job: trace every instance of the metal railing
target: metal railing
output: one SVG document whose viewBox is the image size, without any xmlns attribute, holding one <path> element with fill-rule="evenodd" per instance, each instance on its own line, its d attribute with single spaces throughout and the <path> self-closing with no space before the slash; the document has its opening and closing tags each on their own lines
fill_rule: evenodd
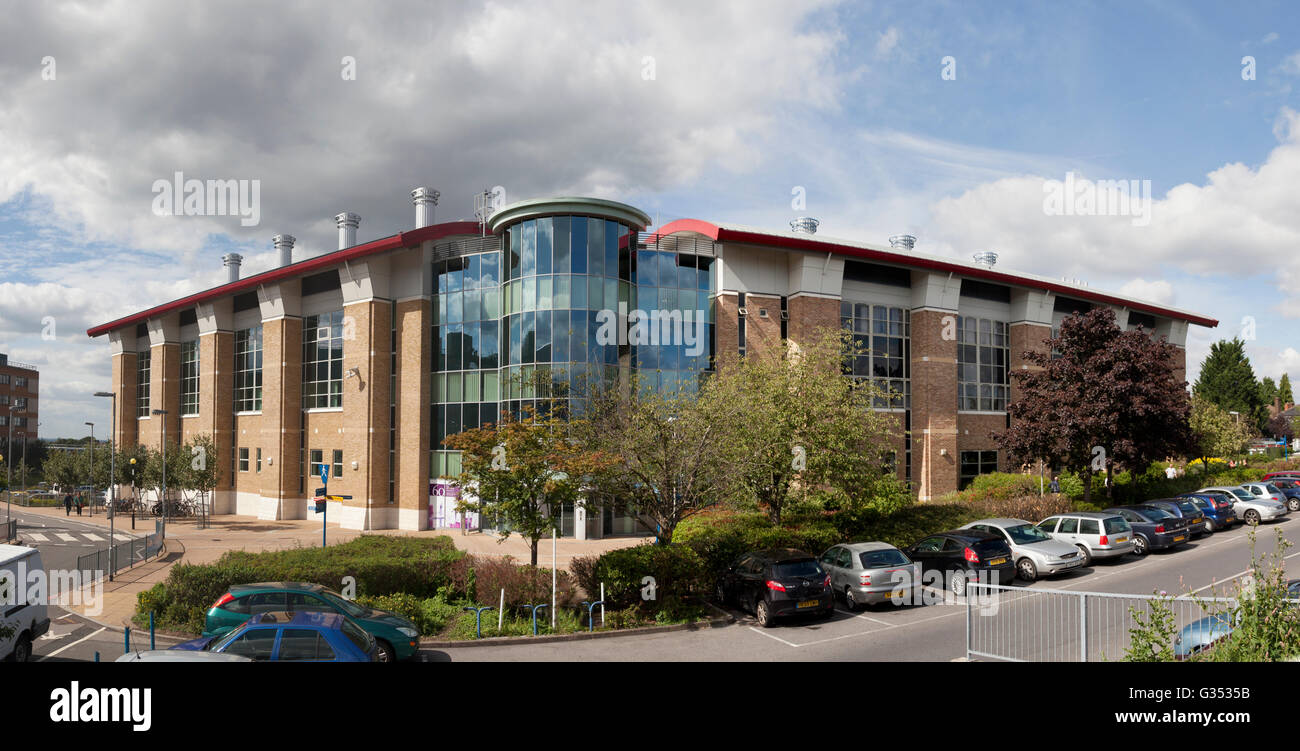
<svg viewBox="0 0 1300 751">
<path fill-rule="evenodd" d="M 115 574 L 119 571 L 130 568 L 137 564 L 142 563 L 158 555 L 162 550 L 161 534 L 157 532 L 151 534 L 79 556 L 78 561 L 78 570 L 82 571 L 86 581 L 100 578 L 106 573 Z"/>
<path fill-rule="evenodd" d="M 967 657 L 1006 661 L 1055 662 L 1115 661 L 1124 659 L 1131 642 L 1131 629 L 1140 621 L 1150 623 L 1153 601 L 1163 601 L 1172 613 L 1175 632 L 1205 617 L 1229 611 L 1236 603 L 1235 598 L 1140 595 L 1027 588 L 972 582 L 968 584 L 966 622 Z"/>
</svg>

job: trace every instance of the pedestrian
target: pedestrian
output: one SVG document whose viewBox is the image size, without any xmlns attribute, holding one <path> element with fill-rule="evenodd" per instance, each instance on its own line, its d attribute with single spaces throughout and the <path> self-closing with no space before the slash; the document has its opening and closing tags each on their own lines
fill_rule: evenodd
<svg viewBox="0 0 1300 751">
<path fill-rule="evenodd" d="M 1049 485 L 1049 491 L 1055 494 L 1060 493 L 1060 485 L 1057 477 L 1055 475 Z"/>
<path fill-rule="evenodd" d="M 69 493 L 65 495 L 64 501 L 65 509 L 65 516 L 70 516 L 73 503 L 73 496 Z"/>
<path fill-rule="evenodd" d="M 84 497 L 79 494 L 76 500 L 76 509 L 78 516 L 82 516 L 82 511 L 84 504 Z"/>
</svg>

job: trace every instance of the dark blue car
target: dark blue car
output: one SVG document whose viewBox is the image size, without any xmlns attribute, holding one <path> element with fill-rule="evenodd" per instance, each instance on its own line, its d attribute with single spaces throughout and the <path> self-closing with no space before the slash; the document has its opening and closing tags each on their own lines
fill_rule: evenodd
<svg viewBox="0 0 1300 751">
<path fill-rule="evenodd" d="M 1212 531 L 1221 531 L 1240 521 L 1235 512 L 1232 499 L 1220 493 L 1209 492 L 1201 493 L 1186 493 L 1178 497 L 1188 499 L 1200 508 L 1205 519 L 1206 526 Z"/>
<path fill-rule="evenodd" d="M 218 652 L 245 656 L 257 661 L 312 662 L 377 662 L 377 646 L 373 637 L 346 616 L 331 612 L 272 612 L 256 615 L 235 629 L 219 637 L 203 637 L 176 645 L 171 649 Z"/>
<path fill-rule="evenodd" d="M 1273 485 L 1280 490 L 1284 497 L 1289 510 L 1293 512 L 1300 511 L 1300 479 L 1278 477 L 1268 481 Z"/>
<path fill-rule="evenodd" d="M 1174 516 L 1184 518 L 1189 522 L 1188 530 L 1194 539 L 1213 532 L 1212 527 L 1205 524 L 1205 517 L 1199 505 L 1190 499 L 1180 498 L 1162 498 L 1148 501 L 1142 505 L 1158 508 Z"/>
</svg>

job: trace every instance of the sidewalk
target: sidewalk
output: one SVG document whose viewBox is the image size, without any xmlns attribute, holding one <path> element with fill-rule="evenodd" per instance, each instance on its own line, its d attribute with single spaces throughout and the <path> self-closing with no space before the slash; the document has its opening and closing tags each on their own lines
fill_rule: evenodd
<svg viewBox="0 0 1300 751">
<path fill-rule="evenodd" d="M 321 542 L 320 522 L 304 520 L 269 521 L 241 515 L 216 515 L 207 529 L 198 529 L 195 519 L 168 520 L 165 552 L 160 558 L 117 572 L 113 582 L 103 579 L 102 610 L 97 614 L 88 613 L 86 606 L 66 608 L 111 628 L 119 629 L 128 624 L 137 604 L 137 595 L 166 579 L 171 566 L 179 562 L 193 564 L 212 563 L 230 549 L 255 552 L 319 546 Z M 499 557 L 512 556 L 517 562 L 528 563 L 530 556 L 527 541 L 514 534 L 502 541 L 494 534 L 475 532 L 463 534 L 458 530 L 372 530 L 363 534 L 431 536 L 448 536 L 458 548 L 475 555 Z M 618 537 L 599 540 L 558 539 L 556 557 L 559 567 L 566 569 L 574 558 L 640 544 L 645 538 Z M 357 530 L 345 530 L 327 523 L 327 540 L 330 545 L 353 539 L 364 532 Z M 551 542 L 544 539 L 539 545 L 538 565 L 551 566 Z M 137 518 L 134 534 L 142 535 L 153 533 L 154 517 Z M 22 511 L 54 517 L 64 517 L 64 509 L 29 507 Z M 109 527 L 109 520 L 102 514 L 93 517 L 84 514 L 76 521 Z M 118 531 L 131 532 L 129 515 L 119 515 L 115 523 Z"/>
</svg>

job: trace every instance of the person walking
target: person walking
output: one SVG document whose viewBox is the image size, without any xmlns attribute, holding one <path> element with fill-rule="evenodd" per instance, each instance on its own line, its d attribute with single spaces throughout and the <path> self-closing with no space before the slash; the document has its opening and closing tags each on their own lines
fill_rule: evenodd
<svg viewBox="0 0 1300 751">
<path fill-rule="evenodd" d="M 73 503 L 73 496 L 69 493 L 65 495 L 64 501 L 65 511 L 65 516 L 70 516 Z"/>
<path fill-rule="evenodd" d="M 1060 493 L 1060 485 L 1057 477 L 1055 475 L 1049 485 L 1049 490 L 1051 493 L 1058 494 Z"/>
<path fill-rule="evenodd" d="M 76 509 L 78 516 L 82 516 L 82 511 L 84 504 L 84 497 L 79 494 L 76 500 Z"/>
</svg>

